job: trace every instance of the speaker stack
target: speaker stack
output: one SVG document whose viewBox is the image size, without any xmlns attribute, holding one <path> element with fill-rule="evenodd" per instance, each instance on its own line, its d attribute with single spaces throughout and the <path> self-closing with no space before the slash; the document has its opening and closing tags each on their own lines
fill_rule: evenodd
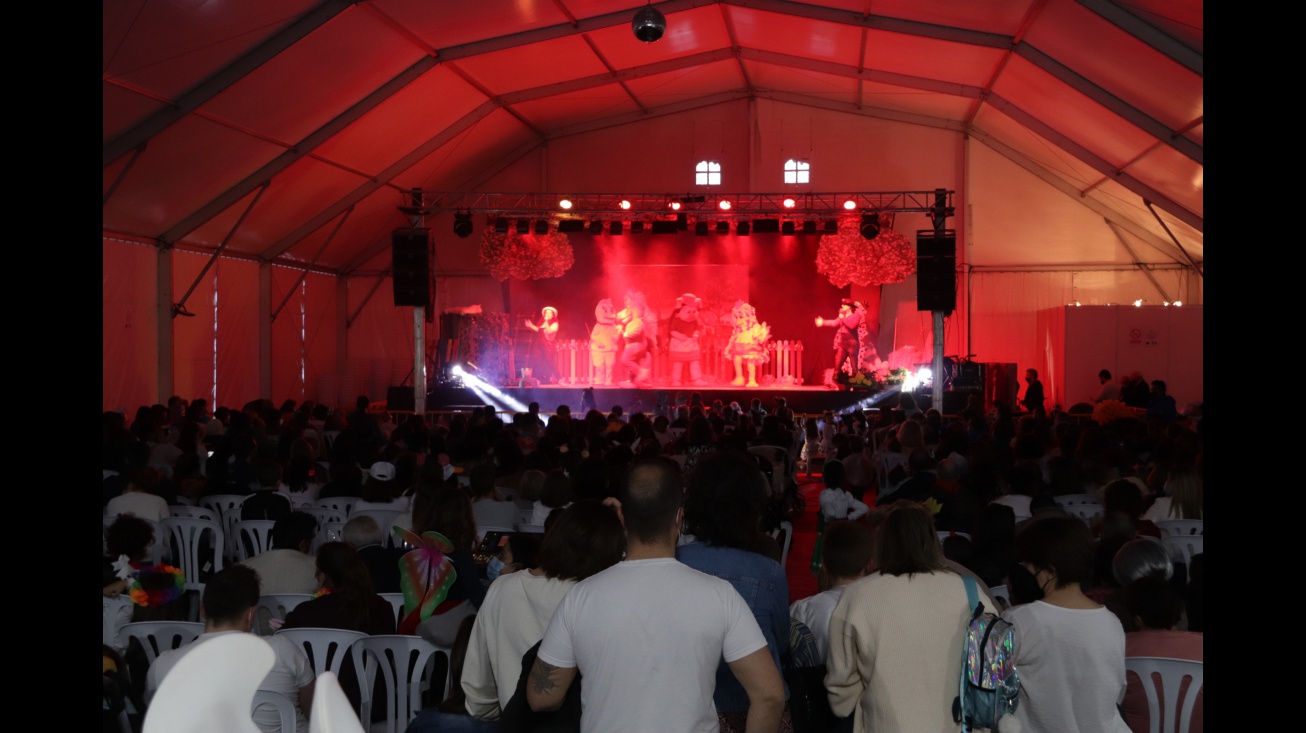
<svg viewBox="0 0 1306 733">
<path fill-rule="evenodd" d="M 418 306 L 429 307 L 432 303 L 430 260 L 430 230 L 426 228 L 396 229 L 392 234 L 392 271 L 394 302 L 395 306 Z"/>
<path fill-rule="evenodd" d="M 956 241 L 955 230 L 917 230 L 917 306 L 919 311 L 933 311 L 952 312 L 956 305 Z"/>
</svg>

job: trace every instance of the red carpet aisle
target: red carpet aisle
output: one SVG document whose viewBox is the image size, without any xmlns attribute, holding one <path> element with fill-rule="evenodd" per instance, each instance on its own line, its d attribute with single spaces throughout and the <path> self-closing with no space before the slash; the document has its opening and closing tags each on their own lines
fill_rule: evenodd
<svg viewBox="0 0 1306 733">
<path fill-rule="evenodd" d="M 794 535 L 787 558 L 785 571 L 788 583 L 790 603 L 814 595 L 818 592 L 816 576 L 811 572 L 810 565 L 816 538 L 816 522 L 819 511 L 818 493 L 824 488 L 820 474 L 814 474 L 810 477 L 800 470 L 798 476 L 799 494 L 806 502 L 804 513 L 794 520 Z"/>
</svg>

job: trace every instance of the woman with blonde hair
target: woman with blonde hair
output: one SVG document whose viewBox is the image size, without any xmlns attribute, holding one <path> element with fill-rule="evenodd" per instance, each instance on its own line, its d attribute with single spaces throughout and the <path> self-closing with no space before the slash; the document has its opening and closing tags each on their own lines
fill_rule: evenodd
<svg viewBox="0 0 1306 733">
<path fill-rule="evenodd" d="M 1157 497 L 1152 505 L 1142 517 L 1153 522 L 1174 519 L 1195 519 L 1199 520 L 1203 518 L 1203 492 L 1201 476 L 1194 466 L 1185 464 L 1175 464 L 1170 467 L 1163 489 L 1166 495 Z"/>
</svg>

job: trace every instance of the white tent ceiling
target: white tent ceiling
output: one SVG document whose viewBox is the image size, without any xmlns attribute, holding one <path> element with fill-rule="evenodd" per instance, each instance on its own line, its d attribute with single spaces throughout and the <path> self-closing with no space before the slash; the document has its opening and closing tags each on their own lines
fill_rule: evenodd
<svg viewBox="0 0 1306 733">
<path fill-rule="evenodd" d="M 1200 262 L 1203 236 L 1203 21 L 1201 0 L 820 0 L 670 0 L 653 4 L 667 16 L 667 35 L 652 45 L 635 40 L 629 24 L 639 4 L 626 0 L 346 1 L 123 0 L 103 6 L 103 229 L 106 237 L 271 261 L 312 262 L 315 269 L 348 275 L 379 256 L 401 218 L 395 208 L 402 192 L 414 187 L 440 191 L 469 190 L 551 139 L 747 98 L 764 99 L 965 133 L 1098 211 L 1172 239 Z"/>
</svg>

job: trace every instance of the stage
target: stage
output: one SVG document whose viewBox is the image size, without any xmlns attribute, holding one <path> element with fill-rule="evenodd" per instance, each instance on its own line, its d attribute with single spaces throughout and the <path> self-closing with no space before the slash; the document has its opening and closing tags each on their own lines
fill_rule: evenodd
<svg viewBox="0 0 1306 733">
<path fill-rule="evenodd" d="M 880 393 L 835 390 L 820 386 L 771 385 L 752 388 L 730 386 L 668 387 L 633 388 L 597 386 L 593 388 L 595 407 L 606 414 L 617 404 L 627 412 L 655 413 L 661 405 L 673 406 L 686 403 L 692 391 L 700 393 L 705 404 L 710 405 L 718 399 L 727 405 L 735 400 L 745 411 L 756 397 L 768 412 L 773 411 L 776 397 L 782 397 L 797 415 L 814 415 L 829 410 L 842 414 L 859 407 L 871 413 L 897 406 L 898 393 L 895 387 Z M 583 395 L 588 385 L 579 385 L 500 388 L 498 395 L 483 392 L 479 394 L 471 388 L 452 385 L 440 385 L 428 391 L 426 405 L 428 412 L 455 411 L 491 404 L 499 411 L 511 412 L 524 411 L 531 402 L 538 402 L 542 413 L 554 413 L 561 404 L 569 407 L 574 417 L 580 415 Z M 401 409 L 395 399 L 389 409 Z M 521 404 L 519 409 L 512 401 Z"/>
</svg>

